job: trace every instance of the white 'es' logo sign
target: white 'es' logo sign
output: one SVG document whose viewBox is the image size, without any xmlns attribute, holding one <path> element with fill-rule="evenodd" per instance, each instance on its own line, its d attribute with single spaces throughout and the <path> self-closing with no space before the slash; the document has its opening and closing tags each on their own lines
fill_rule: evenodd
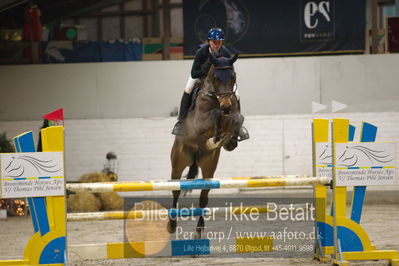
<svg viewBox="0 0 399 266">
<path fill-rule="evenodd" d="M 304 10 L 304 22 L 307 28 L 312 29 L 313 29 L 317 26 L 319 22 L 319 18 L 315 16 L 318 12 L 319 13 L 323 15 L 326 21 L 330 22 L 331 20 L 329 13 L 330 11 L 330 2 L 328 1 L 322 1 L 317 4 L 314 2 L 310 2 L 306 3 Z"/>
<path fill-rule="evenodd" d="M 310 0 L 302 0 L 301 7 L 301 15 L 302 19 L 301 28 L 301 41 L 320 41 L 333 40 L 335 32 L 334 25 L 334 0 Z"/>
</svg>

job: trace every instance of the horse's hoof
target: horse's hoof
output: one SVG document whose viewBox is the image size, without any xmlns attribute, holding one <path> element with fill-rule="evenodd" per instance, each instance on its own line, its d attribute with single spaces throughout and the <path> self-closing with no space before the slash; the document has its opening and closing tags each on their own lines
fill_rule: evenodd
<svg viewBox="0 0 399 266">
<path fill-rule="evenodd" d="M 197 232 L 195 235 L 195 239 L 202 239 L 202 234 Z"/>
<path fill-rule="evenodd" d="M 167 225 L 167 231 L 170 233 L 175 233 L 177 224 L 176 220 L 169 220 L 168 224 Z"/>
<path fill-rule="evenodd" d="M 197 228 L 196 230 L 195 239 L 202 239 L 202 234 L 204 230 L 204 228 L 200 227 L 202 228 Z"/>
<path fill-rule="evenodd" d="M 171 133 L 172 134 L 178 136 L 183 136 L 184 134 L 184 130 L 183 125 L 181 121 L 178 121 L 175 125 Z"/>
<path fill-rule="evenodd" d="M 232 151 L 236 148 L 238 144 L 236 140 L 232 140 L 232 138 L 230 141 L 223 146 L 226 151 Z"/>
</svg>

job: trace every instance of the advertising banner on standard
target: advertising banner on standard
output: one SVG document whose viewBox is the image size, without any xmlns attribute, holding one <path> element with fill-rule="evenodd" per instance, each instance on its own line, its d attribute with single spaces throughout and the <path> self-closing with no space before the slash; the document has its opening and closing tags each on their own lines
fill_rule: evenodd
<svg viewBox="0 0 399 266">
<path fill-rule="evenodd" d="M 50 196 L 57 196 L 65 194 L 64 179 L 63 152 L 25 152 L 23 153 L 4 153 L 0 154 L 1 182 L 1 192 L 0 197 L 5 198 L 33 197 Z"/>
</svg>

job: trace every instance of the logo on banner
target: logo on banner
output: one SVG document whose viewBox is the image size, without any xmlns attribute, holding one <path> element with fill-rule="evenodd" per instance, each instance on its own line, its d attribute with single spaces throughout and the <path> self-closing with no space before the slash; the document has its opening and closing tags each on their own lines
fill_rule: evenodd
<svg viewBox="0 0 399 266">
<path fill-rule="evenodd" d="M 238 0 L 222 0 L 220 1 L 199 1 L 198 11 L 200 12 L 199 16 L 195 19 L 194 26 L 194 31 L 198 40 L 202 42 L 203 40 L 207 39 L 207 33 L 210 28 L 217 27 L 222 25 L 220 14 L 224 13 L 225 15 L 226 26 L 223 27 L 226 40 L 230 46 L 242 39 L 247 33 L 249 26 L 249 12 L 245 4 Z M 216 10 L 216 13 L 211 12 Z"/>
<path fill-rule="evenodd" d="M 331 179 L 333 178 L 332 171 L 332 150 L 331 143 L 325 142 L 319 142 L 317 143 L 316 144 L 316 176 L 325 177 L 327 177 Z"/>
<path fill-rule="evenodd" d="M 387 142 L 386 143 L 366 142 L 361 143 L 336 143 L 336 160 L 337 164 L 336 171 L 336 183 L 338 186 L 365 185 L 391 185 L 396 183 L 395 168 L 395 144 Z"/>
<path fill-rule="evenodd" d="M 396 183 L 395 174 L 395 143 L 389 143 L 363 142 L 361 143 L 336 143 L 336 184 L 339 186 L 357 186 L 380 185 L 390 185 Z M 331 143 L 324 142 L 320 142 L 316 144 L 316 172 L 317 176 L 324 176 L 332 178 L 333 157 L 332 152 Z"/>
<path fill-rule="evenodd" d="M 63 154 L 62 152 L 28 152 L 24 153 L 4 153 L 0 155 L 0 166 L 1 198 L 7 198 L 30 197 L 55 196 L 64 195 L 64 177 Z"/>
<path fill-rule="evenodd" d="M 301 5 L 301 41 L 320 41 L 333 40 L 335 35 L 334 16 L 334 0 L 302 0 Z"/>
<path fill-rule="evenodd" d="M 26 178 L 27 174 L 28 177 L 41 176 L 50 176 L 54 174 L 62 175 L 62 166 L 60 162 L 57 162 L 53 159 L 43 159 L 32 156 L 17 153 L 6 161 L 4 170 L 2 168 L 2 174 L 3 178 Z"/>
</svg>

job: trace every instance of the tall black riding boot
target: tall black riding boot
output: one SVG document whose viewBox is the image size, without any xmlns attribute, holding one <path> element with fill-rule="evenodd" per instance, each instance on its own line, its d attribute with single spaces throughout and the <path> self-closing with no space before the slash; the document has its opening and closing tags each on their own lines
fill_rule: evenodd
<svg viewBox="0 0 399 266">
<path fill-rule="evenodd" d="M 174 127 L 172 131 L 172 134 L 181 136 L 182 134 L 183 136 L 184 131 L 182 122 L 188 111 L 190 104 L 190 94 L 184 92 L 181 100 L 179 111 L 178 120 Z"/>
</svg>

